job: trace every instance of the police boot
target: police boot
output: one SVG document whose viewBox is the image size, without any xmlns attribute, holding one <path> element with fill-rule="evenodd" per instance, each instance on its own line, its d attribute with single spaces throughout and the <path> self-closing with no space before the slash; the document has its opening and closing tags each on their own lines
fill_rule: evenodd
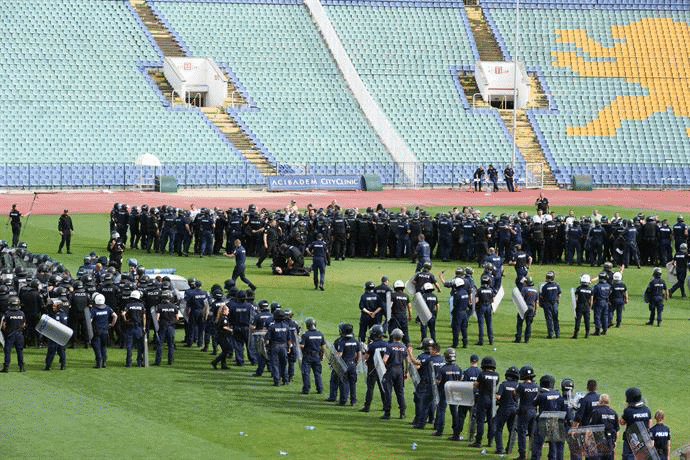
<svg viewBox="0 0 690 460">
<path fill-rule="evenodd" d="M 600 334 L 600 329 L 598 328 L 596 328 L 594 333 L 591 335 L 595 336 L 599 336 Z"/>
<path fill-rule="evenodd" d="M 589 336 L 590 335 L 589 332 L 586 332 L 585 334 L 585 338 L 586 340 Z"/>
<path fill-rule="evenodd" d="M 9 372 L 8 367 L 9 366 L 3 365 L 2 370 L 1 368 L 0 372 L 4 373 L 8 373 Z"/>
<path fill-rule="evenodd" d="M 383 415 L 379 418 L 386 420 L 390 419 L 390 411 L 385 411 Z"/>
<path fill-rule="evenodd" d="M 657 322 L 657 326 L 660 327 L 662 321 L 660 320 L 658 321 Z"/>
<path fill-rule="evenodd" d="M 578 334 L 576 331 L 571 338 L 573 339 L 577 339 L 578 338 Z"/>
<path fill-rule="evenodd" d="M 366 413 L 370 412 L 370 407 L 369 405 L 365 405 L 358 411 L 363 412 L 368 412 Z"/>
<path fill-rule="evenodd" d="M 405 411 L 400 411 L 400 413 L 399 418 L 401 419 L 405 419 L 406 416 Z"/>
</svg>

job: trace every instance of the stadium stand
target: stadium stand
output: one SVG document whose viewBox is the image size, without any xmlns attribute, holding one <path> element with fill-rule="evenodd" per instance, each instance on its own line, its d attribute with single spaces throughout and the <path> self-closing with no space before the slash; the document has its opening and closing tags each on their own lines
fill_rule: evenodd
<svg viewBox="0 0 690 460">
<path fill-rule="evenodd" d="M 520 12 L 520 56 L 529 69 L 536 70 L 542 77 L 554 110 L 533 110 L 528 115 L 559 183 L 569 183 L 573 175 L 591 175 L 596 186 L 626 186 L 673 187 L 690 182 L 690 79 L 688 54 L 677 52 L 690 48 L 690 2 L 683 0 L 637 0 L 621 2 L 616 0 L 588 0 L 581 2 L 558 0 L 526 0 Z M 515 56 L 515 2 L 481 0 L 486 16 L 505 55 Z"/>
<path fill-rule="evenodd" d="M 195 158 L 203 171 L 191 171 L 187 166 L 177 180 L 186 185 L 217 183 L 216 175 L 222 176 L 224 185 L 264 183 L 264 179 L 215 129 L 197 110 L 172 110 L 147 76 L 145 67 L 161 65 L 161 57 L 132 13 L 128 2 L 109 0 L 29 0 L 21 2 L 3 2 L 0 32 L 3 76 L 0 80 L 0 88 L 6 96 L 0 106 L 0 132 L 4 141 L 0 146 L 5 164 L 0 175 L 0 186 L 23 187 L 70 187 L 137 184 L 139 172 L 132 162 L 144 152 L 154 153 L 164 164 L 163 174 L 168 174 L 177 168 L 174 164 Z M 224 174 L 227 164 L 233 164 L 232 174 Z"/>
</svg>

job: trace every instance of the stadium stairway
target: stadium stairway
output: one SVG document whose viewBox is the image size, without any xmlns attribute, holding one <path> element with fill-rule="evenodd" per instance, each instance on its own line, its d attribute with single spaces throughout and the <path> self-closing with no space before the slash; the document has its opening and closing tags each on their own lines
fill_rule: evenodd
<svg viewBox="0 0 690 460">
<path fill-rule="evenodd" d="M 557 182 L 545 157 L 533 128 L 527 117 L 526 110 L 537 108 L 548 108 L 548 101 L 538 80 L 534 75 L 530 75 L 532 89 L 527 107 L 517 111 L 516 122 L 517 136 L 516 140 L 519 149 L 527 163 L 541 163 L 543 167 L 543 186 L 547 188 L 557 188 Z M 505 61 L 504 56 L 480 6 L 466 5 L 465 8 L 475 40 L 481 61 Z M 470 107 L 481 109 L 489 108 L 489 104 L 480 97 L 474 97 L 479 91 L 473 73 L 460 73 L 459 78 L 465 92 Z M 513 127 L 513 111 L 501 109 L 498 111 L 508 130 L 512 135 Z"/>
<path fill-rule="evenodd" d="M 228 79 L 228 91 L 222 108 L 214 107 L 200 107 L 200 110 L 233 145 L 255 166 L 262 175 L 277 175 L 276 166 L 270 163 L 261 150 L 243 130 L 234 118 L 228 114 L 227 109 L 249 107 L 249 103 L 242 92 L 235 86 L 234 81 L 226 72 Z M 165 56 L 170 57 L 185 57 L 187 54 L 161 21 L 156 16 L 153 11 L 145 0 L 130 0 L 130 3 L 147 28 Z M 159 87 L 163 95 L 170 99 L 173 106 L 187 103 L 178 96 L 173 94 L 173 89 L 165 77 L 162 68 L 152 68 L 147 70 L 152 79 Z"/>
</svg>

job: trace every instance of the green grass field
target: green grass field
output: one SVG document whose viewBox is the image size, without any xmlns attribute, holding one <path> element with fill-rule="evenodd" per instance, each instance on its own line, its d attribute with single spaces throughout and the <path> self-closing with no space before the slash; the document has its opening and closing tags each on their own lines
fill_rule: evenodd
<svg viewBox="0 0 690 460">
<path fill-rule="evenodd" d="M 408 420 L 379 421 L 381 403 L 376 397 L 370 414 L 324 402 L 324 395 L 302 395 L 299 371 L 292 385 L 274 388 L 269 377 L 253 378 L 251 366 L 214 371 L 209 364 L 210 356 L 196 349 L 178 348 L 174 367 L 124 369 L 124 351 L 111 347 L 108 369 L 94 370 L 92 350 L 68 349 L 68 370 L 42 372 L 45 349 L 26 350 L 28 373 L 18 374 L 14 355 L 10 374 L 2 375 L 6 395 L 0 401 L 4 419 L 0 431 L 3 441 L 2 458 L 275 458 L 283 450 L 289 457 L 309 459 L 446 458 L 479 459 L 479 450 L 467 448 L 467 441 L 455 443 L 431 436 L 432 429 L 413 430 L 409 424 L 412 417 L 412 384 L 407 385 Z M 533 339 L 529 344 L 512 344 L 516 314 L 508 293 L 495 315 L 496 352 L 488 346 L 458 349 L 458 364 L 466 368 L 471 353 L 495 356 L 501 376 L 508 366 L 531 364 L 539 376 L 549 372 L 559 381 L 567 376 L 575 379 L 577 391 L 584 391 L 586 379 L 597 378 L 600 391 L 611 395 L 613 409 L 622 413 L 625 388 L 639 386 L 652 411 L 661 408 L 666 412 L 674 449 L 690 441 L 687 384 L 690 355 L 688 348 L 690 305 L 687 299 L 674 298 L 666 303 L 662 328 L 644 326 L 649 312 L 641 297 L 652 269 L 627 269 L 624 278 L 632 299 L 625 312 L 623 326 L 604 337 L 570 340 L 574 322 L 567 296 L 560 309 L 562 339 L 547 342 L 544 318 L 540 312 L 534 322 Z M 250 258 L 247 275 L 258 287 L 257 298 L 278 302 L 294 311 L 296 320 L 312 316 L 329 339 L 335 339 L 340 321 L 358 322 L 358 301 L 365 280 L 378 280 L 381 275 L 406 280 L 413 274 L 413 266 L 406 261 L 352 260 L 334 262 L 327 270 L 326 292 L 315 291 L 310 277 L 272 277 L 269 268 L 257 269 Z M 104 254 L 108 232 L 106 215 L 74 215 L 73 255 L 57 255 L 57 216 L 32 216 L 23 236 L 32 251 L 51 254 L 75 271 L 84 256 L 93 250 Z M 205 289 L 230 277 L 234 261 L 223 257 L 189 258 L 149 255 L 136 250 L 125 253 L 147 267 L 175 267 L 180 275 L 201 278 Z M 593 267 L 533 266 L 532 276 L 539 283 L 548 269 L 554 269 L 564 292 L 577 285 L 580 273 L 598 274 Z M 450 343 L 447 301 L 449 292 L 444 289 L 436 334 L 443 348 Z M 433 271 L 453 273 L 456 263 L 436 263 Z M 515 272 L 508 266 L 503 284 L 512 289 Z M 364 400 L 365 383 L 360 376 L 357 399 Z M 476 341 L 477 329 L 474 320 L 470 325 L 470 344 Z M 419 328 L 410 326 L 414 344 L 419 337 Z M 490 208 L 493 213 L 513 212 L 518 209 Z M 589 215 L 592 209 L 576 208 L 577 215 Z M 599 209 L 604 215 L 613 215 L 613 208 Z M 638 210 L 626 210 L 623 217 L 635 215 Z M 450 418 L 447 414 L 446 433 L 450 434 Z M 419 444 L 416 452 L 410 449 L 412 442 Z M 316 426 L 316 431 L 305 430 L 306 425 Z M 329 371 L 324 369 L 326 390 Z M 8 227 L 1 236 L 9 240 Z M 675 215 L 659 213 L 664 217 L 675 219 Z M 184 333 L 178 330 L 178 342 Z"/>
</svg>

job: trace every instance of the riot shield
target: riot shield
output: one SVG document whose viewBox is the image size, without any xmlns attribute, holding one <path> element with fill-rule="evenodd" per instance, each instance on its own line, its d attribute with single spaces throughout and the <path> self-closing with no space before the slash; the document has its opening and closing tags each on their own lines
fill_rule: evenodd
<svg viewBox="0 0 690 460">
<path fill-rule="evenodd" d="M 674 261 L 670 261 L 666 264 L 667 276 L 668 282 L 672 285 L 676 284 L 678 280 L 676 274 L 676 268 L 673 262 Z"/>
<path fill-rule="evenodd" d="M 345 363 L 339 355 L 332 344 L 328 344 L 327 349 L 329 350 L 328 361 L 329 365 L 337 374 L 341 381 L 344 381 L 346 372 L 347 372 L 347 367 Z"/>
<path fill-rule="evenodd" d="M 416 293 L 414 296 L 414 304 L 416 311 L 418 318 L 419 316 L 420 322 L 425 326 L 433 316 L 430 311 L 421 293 Z"/>
<path fill-rule="evenodd" d="M 65 346 L 73 335 L 73 330 L 65 325 L 45 314 L 43 314 L 36 325 L 35 330 L 40 334 L 57 343 L 62 346 Z"/>
<path fill-rule="evenodd" d="M 512 291 L 512 301 L 516 308 L 518 315 L 523 319 L 526 312 L 528 308 L 520 291 L 516 286 Z"/>
<path fill-rule="evenodd" d="M 144 362 L 144 367 L 147 368 L 149 367 L 149 357 L 148 336 L 148 331 L 144 331 L 144 358 L 143 356 Z"/>
<path fill-rule="evenodd" d="M 94 336 L 91 318 L 90 312 L 90 308 L 88 306 L 84 308 L 84 315 L 85 327 L 87 335 L 89 341 L 90 343 L 93 339 L 93 335 Z"/>
<path fill-rule="evenodd" d="M 367 375 L 368 369 L 367 370 L 366 360 L 362 358 L 366 352 L 366 347 L 364 343 L 360 343 L 360 358 L 358 362 L 357 361 L 356 371 L 358 374 Z"/>
<path fill-rule="evenodd" d="M 636 422 L 633 424 L 629 425 L 624 433 L 624 439 L 627 443 L 636 460 L 659 460 L 658 454 L 654 446 L 654 441 L 652 440 L 647 428 L 642 422 Z"/>
<path fill-rule="evenodd" d="M 0 344 L 4 349 L 5 344 L 4 333 L 2 332 L 2 328 L 4 324 L 4 315 L 0 320 Z"/>
<path fill-rule="evenodd" d="M 374 354 L 374 363 L 377 374 L 379 378 L 379 382 L 383 382 L 383 380 L 386 370 L 385 364 L 382 356 L 380 351 L 376 350 Z"/>
<path fill-rule="evenodd" d="M 444 386 L 444 391 L 446 396 L 446 400 L 449 405 L 456 405 L 470 407 L 474 405 L 474 386 L 473 382 L 465 381 L 447 381 Z"/>
<path fill-rule="evenodd" d="M 303 356 L 302 350 L 298 343 L 292 344 L 295 349 L 295 354 L 296 360 L 300 369 L 301 369 L 301 367 Z"/>
<path fill-rule="evenodd" d="M 387 291 L 386 294 L 385 304 L 386 322 L 390 321 L 391 316 L 392 306 L 391 291 Z"/>
<path fill-rule="evenodd" d="M 492 380 L 491 404 L 491 409 L 492 417 L 496 416 L 497 409 L 496 398 L 496 380 Z"/>
<path fill-rule="evenodd" d="M 503 286 L 501 286 L 496 294 L 492 303 L 492 309 L 493 313 L 495 313 L 497 309 L 505 294 L 505 292 Z"/>
<path fill-rule="evenodd" d="M 449 312 L 451 317 L 454 309 L 453 298 L 454 300 L 454 298 L 452 294 L 451 294 L 449 298 Z"/>
<path fill-rule="evenodd" d="M 565 442 L 566 438 L 565 433 L 565 421 L 566 411 L 546 411 L 539 414 L 538 425 L 542 439 L 548 442 Z"/>
<path fill-rule="evenodd" d="M 413 279 L 414 278 L 410 278 L 405 284 L 405 289 L 408 294 L 408 295 L 413 296 L 416 292 L 415 285 L 412 283 Z"/>
<path fill-rule="evenodd" d="M 413 384 L 415 389 L 416 389 L 421 380 L 418 370 L 415 366 L 411 364 L 408 368 L 408 372 L 410 376 L 410 380 L 411 380 Z"/>
<path fill-rule="evenodd" d="M 590 457 L 599 457 L 606 456 L 611 454 L 611 447 L 606 437 L 605 429 L 604 425 L 593 425 L 577 428 L 571 428 L 568 434 L 567 440 L 571 453 L 581 458 Z"/>
<path fill-rule="evenodd" d="M 250 343 L 249 345 L 254 351 L 257 356 L 261 356 L 266 359 L 268 359 L 268 356 L 265 344 L 265 339 L 266 331 L 256 331 L 251 334 L 250 339 Z"/>
<path fill-rule="evenodd" d="M 433 367 L 430 362 L 430 365 L 428 366 L 429 372 L 429 377 L 431 384 L 432 390 L 432 394 L 434 407 L 438 407 L 440 401 L 440 397 L 438 389 L 438 385 L 436 383 L 436 379 L 435 372 Z"/>
<path fill-rule="evenodd" d="M 576 299 L 575 288 L 571 288 L 570 290 L 571 298 L 572 309 L 574 317 L 578 316 L 577 315 L 576 311 L 577 307 L 577 303 Z"/>
<path fill-rule="evenodd" d="M 156 334 L 159 330 L 159 325 L 157 317 L 157 311 L 155 306 L 150 307 L 150 312 L 152 320 L 153 327 Z"/>
</svg>

